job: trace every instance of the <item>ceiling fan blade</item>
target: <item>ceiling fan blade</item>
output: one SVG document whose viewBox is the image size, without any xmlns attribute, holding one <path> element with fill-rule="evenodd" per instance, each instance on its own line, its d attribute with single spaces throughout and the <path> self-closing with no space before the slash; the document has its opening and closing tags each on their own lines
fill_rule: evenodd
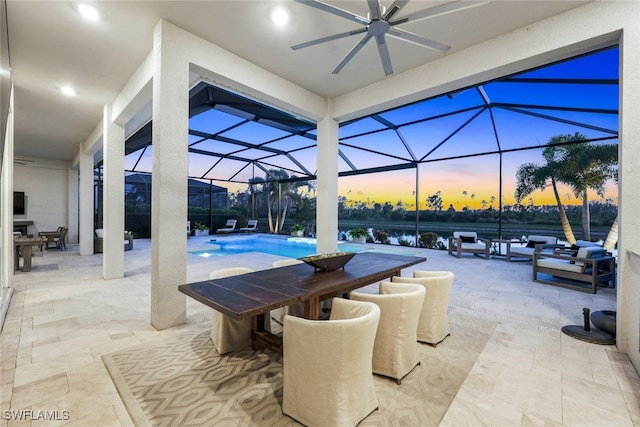
<svg viewBox="0 0 640 427">
<path fill-rule="evenodd" d="M 388 21 L 399 12 L 403 8 L 408 4 L 410 0 L 396 0 L 389 8 L 385 15 L 383 19 L 387 21 Z"/>
<path fill-rule="evenodd" d="M 378 20 L 382 18 L 382 13 L 380 4 L 379 0 L 367 0 L 371 20 Z"/>
<path fill-rule="evenodd" d="M 324 11 L 344 18 L 350 20 L 357 22 L 363 25 L 368 25 L 370 22 L 370 20 L 350 12 L 316 0 L 295 0 L 296 2 L 310 6 Z"/>
<path fill-rule="evenodd" d="M 366 32 L 368 30 L 365 28 L 355 30 L 351 31 L 333 35 L 310 41 L 296 45 L 290 47 L 292 50 L 296 50 L 304 48 L 325 42 L 334 40 Z"/>
<path fill-rule="evenodd" d="M 379 54 L 381 59 L 384 71 L 386 76 L 393 74 L 393 70 L 389 53 L 388 46 L 384 35 L 377 35 L 376 38 L 378 49 Z"/>
<path fill-rule="evenodd" d="M 446 53 L 451 47 L 442 43 L 438 42 L 404 30 L 394 27 L 390 27 L 387 33 L 390 36 L 410 42 L 420 46 L 429 48 L 438 51 L 442 53 Z"/>
<path fill-rule="evenodd" d="M 452 2 L 415 12 L 407 15 L 388 24 L 392 26 L 409 22 L 414 22 L 432 17 L 466 9 L 483 5 L 489 3 L 490 0 L 457 0 Z"/>
<path fill-rule="evenodd" d="M 334 74 L 338 74 L 346 65 L 360 50 L 373 36 L 370 34 L 366 34 L 364 38 L 357 44 L 351 50 L 338 65 L 332 72 Z"/>
</svg>

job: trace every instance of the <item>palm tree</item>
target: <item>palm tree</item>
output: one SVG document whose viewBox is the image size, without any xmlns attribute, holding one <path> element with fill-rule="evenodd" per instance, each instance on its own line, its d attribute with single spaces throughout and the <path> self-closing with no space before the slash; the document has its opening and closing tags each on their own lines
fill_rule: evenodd
<svg viewBox="0 0 640 427">
<path fill-rule="evenodd" d="M 545 160 L 545 164 L 541 165 L 530 163 L 524 163 L 517 169 L 516 174 L 517 183 L 515 193 L 516 201 L 519 203 L 534 191 L 538 190 L 544 191 L 550 181 L 553 190 L 557 205 L 563 232 L 568 243 L 575 244 L 576 240 L 557 189 L 556 177 L 556 173 L 559 167 L 556 157 L 556 151 L 559 147 L 555 145 L 559 142 L 559 137 L 552 137 L 547 144 L 548 146 L 543 150 L 542 154 Z"/>
<path fill-rule="evenodd" d="M 298 192 L 298 188 L 307 184 L 304 182 L 291 182 L 286 180 L 294 177 L 288 175 L 287 171 L 272 169 L 268 171 L 268 178 L 263 181 L 262 193 L 266 202 L 268 221 L 270 232 L 275 233 L 281 232 L 285 221 L 290 202 L 302 203 L 302 198 Z"/>
<path fill-rule="evenodd" d="M 573 135 L 560 136 L 566 141 L 585 141 L 577 144 L 564 145 L 557 150 L 558 162 L 562 165 L 557 172 L 557 179 L 570 186 L 576 198 L 582 198 L 582 225 L 585 240 L 590 240 L 590 216 L 588 200 L 588 189 L 594 190 L 599 196 L 604 197 L 604 186 L 609 179 L 616 179 L 618 159 L 618 148 L 616 144 L 602 144 L 596 145 L 588 143 L 586 137 L 578 132 Z"/>
</svg>

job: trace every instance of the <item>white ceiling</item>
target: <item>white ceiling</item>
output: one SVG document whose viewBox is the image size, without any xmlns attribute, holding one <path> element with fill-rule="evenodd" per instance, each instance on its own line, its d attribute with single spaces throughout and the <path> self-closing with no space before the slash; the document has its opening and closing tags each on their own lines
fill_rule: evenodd
<svg viewBox="0 0 640 427">
<path fill-rule="evenodd" d="M 334 34 L 360 28 L 360 24 L 290 0 L 228 1 L 91 1 L 101 13 L 102 20 L 94 24 L 79 16 L 74 1 L 40 1 L 8 0 L 7 8 L 11 62 L 15 91 L 15 155 L 65 160 L 70 160 L 77 154 L 79 144 L 87 139 L 101 119 L 103 106 L 113 101 L 133 73 L 152 48 L 153 27 L 162 18 L 236 54 L 321 96 L 332 97 L 385 79 L 375 42 L 371 40 L 338 75 L 330 73 L 363 35 L 356 35 L 295 51 L 290 46 Z M 449 54 L 584 4 L 589 1 L 494 0 L 487 4 L 399 26 L 403 29 L 451 46 Z M 387 37 L 394 73 L 398 74 L 442 57 L 441 53 L 403 41 Z M 366 0 L 332 1 L 325 2 L 362 16 L 368 16 Z M 280 4 L 290 11 L 290 25 L 278 29 L 269 19 L 270 11 Z M 396 17 L 439 5 L 448 1 L 412 0 Z M 73 97 L 64 97 L 58 88 L 71 84 L 78 93 Z M 381 0 L 382 6 L 391 6 L 392 0 Z"/>
</svg>

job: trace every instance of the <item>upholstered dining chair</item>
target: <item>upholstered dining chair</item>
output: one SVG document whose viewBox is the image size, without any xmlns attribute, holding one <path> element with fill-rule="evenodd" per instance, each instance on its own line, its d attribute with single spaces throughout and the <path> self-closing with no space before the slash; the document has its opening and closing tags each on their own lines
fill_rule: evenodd
<svg viewBox="0 0 640 427">
<path fill-rule="evenodd" d="M 379 306 L 381 314 L 376 335 L 373 353 L 373 373 L 396 379 L 397 384 L 401 384 L 402 379 L 419 364 L 417 333 L 419 319 L 426 292 L 425 287 L 417 283 L 395 283 L 384 281 L 379 285 L 379 294 L 362 293 L 353 291 L 350 295 L 351 300 L 372 302 Z"/>
<path fill-rule="evenodd" d="M 271 318 L 280 324 L 283 324 L 284 316 L 288 314 L 300 317 L 304 316 L 303 315 L 303 305 L 301 302 L 297 302 L 288 306 L 279 308 L 271 311 Z M 287 259 L 282 259 L 272 262 L 272 268 L 278 268 L 293 265 L 302 264 L 303 261 L 293 258 L 285 258 Z"/>
<path fill-rule="evenodd" d="M 220 354 L 224 354 L 251 346 L 251 319 L 235 320 L 213 309 L 212 316 L 212 323 L 211 338 L 216 348 Z M 212 271 L 209 276 L 209 279 L 217 279 L 253 272 L 253 270 L 245 267 L 234 267 Z"/>
<path fill-rule="evenodd" d="M 373 382 L 372 361 L 374 342 L 380 316 L 380 309 L 374 303 L 338 298 L 334 298 L 329 320 L 310 320 L 288 315 L 284 319 L 283 348 L 283 413 L 307 426 L 354 426 L 378 407 L 378 401 Z"/>
<path fill-rule="evenodd" d="M 418 283 L 424 286 L 426 291 L 419 321 L 417 335 L 418 341 L 427 343 L 434 347 L 450 335 L 450 330 L 447 311 L 450 293 L 454 278 L 454 273 L 447 271 L 423 271 L 415 270 L 412 278 L 394 276 L 391 282 Z"/>
</svg>

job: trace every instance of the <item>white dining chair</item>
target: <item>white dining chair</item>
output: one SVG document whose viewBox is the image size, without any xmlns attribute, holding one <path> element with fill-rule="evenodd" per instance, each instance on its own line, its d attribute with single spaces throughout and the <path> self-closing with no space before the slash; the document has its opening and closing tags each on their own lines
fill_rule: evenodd
<svg viewBox="0 0 640 427">
<path fill-rule="evenodd" d="M 284 319 L 283 346 L 283 413 L 307 426 L 355 426 L 379 406 L 373 381 L 372 366 L 373 347 L 380 314 L 378 306 L 369 302 L 334 298 L 329 320 L 310 320 L 288 315 Z"/>
<path fill-rule="evenodd" d="M 374 294 L 354 291 L 350 293 L 350 299 L 358 301 L 366 301 L 374 303 L 379 306 L 381 313 L 376 335 L 373 353 L 373 373 L 396 379 L 397 384 L 419 364 L 417 333 L 418 324 L 426 291 L 423 285 L 416 283 L 395 283 L 384 281 L 379 285 L 379 294 Z"/>
<path fill-rule="evenodd" d="M 450 334 L 450 330 L 447 311 L 450 293 L 454 279 L 454 273 L 447 271 L 423 271 L 415 270 L 413 278 L 409 278 L 396 276 L 392 278 L 392 282 L 418 283 L 424 286 L 426 291 L 420 317 L 417 334 L 417 340 L 435 346 L 444 340 Z"/>
<path fill-rule="evenodd" d="M 303 304 L 300 302 L 296 302 L 291 305 L 279 308 L 271 311 L 271 318 L 275 321 L 282 325 L 284 320 L 284 316 L 288 314 L 300 317 L 304 316 L 303 315 Z M 287 258 L 272 262 L 272 268 L 278 268 L 293 265 L 302 264 L 303 261 L 293 258 Z"/>
<path fill-rule="evenodd" d="M 212 316 L 212 323 L 211 338 L 214 345 L 220 354 L 224 354 L 251 346 L 251 319 L 236 320 L 213 309 Z M 209 279 L 218 279 L 253 272 L 253 270 L 245 267 L 236 267 L 217 270 L 210 273 Z"/>
</svg>

